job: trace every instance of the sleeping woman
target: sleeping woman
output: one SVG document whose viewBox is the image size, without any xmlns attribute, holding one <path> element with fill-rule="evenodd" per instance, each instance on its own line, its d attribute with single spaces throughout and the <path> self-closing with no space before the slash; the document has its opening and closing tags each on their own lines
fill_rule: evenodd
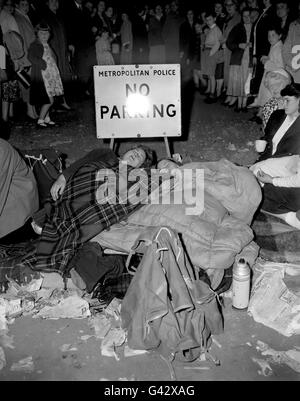
<svg viewBox="0 0 300 401">
<path fill-rule="evenodd" d="M 115 202 L 111 202 L 107 199 L 103 199 L 99 194 L 105 196 L 105 192 L 101 191 L 101 186 L 106 183 L 105 175 L 99 176 L 99 172 L 114 172 L 118 180 L 121 175 L 122 165 L 127 164 L 127 175 L 135 169 L 143 169 L 147 178 L 153 159 L 153 153 L 150 149 L 140 146 L 126 152 L 121 159 L 117 158 L 113 151 L 106 149 L 95 150 L 82 159 L 76 162 L 60 176 L 51 189 L 52 198 L 47 205 L 46 220 L 42 227 L 41 235 L 34 251 L 23 259 L 22 265 L 34 271 L 56 271 L 64 275 L 68 273 L 67 267 L 70 260 L 80 246 L 111 225 L 126 218 L 131 212 L 141 206 L 141 202 L 133 202 L 128 195 L 126 200 L 121 199 L 120 192 L 116 193 Z M 140 189 L 145 189 L 148 196 L 148 179 L 135 182 L 128 180 L 128 190 L 135 185 Z M 8 276 L 13 277 L 15 272 L 10 271 Z"/>
</svg>

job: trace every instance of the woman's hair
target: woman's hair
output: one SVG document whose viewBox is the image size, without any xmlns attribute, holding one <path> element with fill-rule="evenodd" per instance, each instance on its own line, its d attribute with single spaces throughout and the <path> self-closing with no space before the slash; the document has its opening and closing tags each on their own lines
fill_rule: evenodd
<svg viewBox="0 0 300 401">
<path fill-rule="evenodd" d="M 142 145 L 139 145 L 134 148 L 139 148 L 144 150 L 146 157 L 144 163 L 139 167 L 145 168 L 149 168 L 155 164 L 156 162 L 156 156 L 153 150 L 146 146 Z"/>
<path fill-rule="evenodd" d="M 300 98 L 300 85 L 295 83 L 293 84 L 287 85 L 281 92 L 281 96 L 293 96 L 297 98 Z"/>
<path fill-rule="evenodd" d="M 291 76 L 286 70 L 282 69 L 277 69 L 279 70 L 271 71 L 267 72 L 267 73 L 264 80 L 264 84 L 267 89 L 271 92 L 273 98 L 274 97 L 279 97 L 281 96 L 281 92 L 287 85 L 291 84 L 292 80 Z"/>
<path fill-rule="evenodd" d="M 102 27 L 104 28 L 100 29 L 98 35 L 101 36 L 102 34 L 107 32 L 108 34 L 109 32 L 109 31 L 106 27 Z"/>
<path fill-rule="evenodd" d="M 39 31 L 46 31 L 51 32 L 51 28 L 50 27 L 46 22 L 42 21 L 36 25 L 35 27 L 35 31 L 36 35 Z"/>
<path fill-rule="evenodd" d="M 156 168 L 160 162 L 164 160 L 173 162 L 174 163 L 178 166 L 179 166 L 179 167 L 183 165 L 181 162 L 177 161 L 172 158 L 162 158 L 158 160 L 156 164 Z"/>
<path fill-rule="evenodd" d="M 273 31 L 278 35 L 281 36 L 282 34 L 282 30 L 280 26 L 278 25 L 280 24 L 277 24 L 273 25 L 268 28 L 268 32 Z"/>
</svg>

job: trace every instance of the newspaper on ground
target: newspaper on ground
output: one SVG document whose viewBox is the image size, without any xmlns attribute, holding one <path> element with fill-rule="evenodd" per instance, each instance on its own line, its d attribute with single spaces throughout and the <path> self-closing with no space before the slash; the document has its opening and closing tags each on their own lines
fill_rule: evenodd
<svg viewBox="0 0 300 401">
<path fill-rule="evenodd" d="M 34 371 L 34 363 L 31 355 L 13 364 L 10 369 L 12 371 L 19 372 L 30 373 Z"/>
<path fill-rule="evenodd" d="M 103 340 L 101 344 L 101 353 L 103 356 L 114 357 L 118 362 L 120 359 L 120 357 L 117 352 L 117 348 L 122 346 L 125 343 L 126 339 L 126 332 L 121 328 L 111 328 Z"/>
<path fill-rule="evenodd" d="M 57 305 L 53 306 L 46 306 L 39 311 L 39 312 L 32 317 L 36 318 L 53 319 L 68 318 L 72 318 L 77 319 L 90 317 L 90 313 L 89 306 L 88 302 L 77 295 L 73 295 L 61 300 Z"/>
<path fill-rule="evenodd" d="M 4 351 L 2 347 L 0 345 L 0 371 L 4 368 L 6 367 L 6 359 Z"/>
<path fill-rule="evenodd" d="M 100 314 L 94 316 L 90 318 L 89 323 L 90 327 L 94 329 L 95 331 L 95 335 L 97 339 L 104 339 L 106 335 L 109 331 L 112 325 L 111 319 L 108 318 L 104 315 Z"/>
<path fill-rule="evenodd" d="M 300 373 L 300 350 L 296 349 L 296 348 L 285 351 L 279 351 L 275 350 L 265 343 L 261 341 L 257 341 L 257 345 L 256 348 L 263 356 L 267 356 L 267 360 L 274 363 L 279 364 L 285 364 L 295 371 Z"/>
<path fill-rule="evenodd" d="M 262 266 L 261 273 L 255 282 L 251 292 L 251 296 L 248 309 L 248 313 L 253 317 L 255 321 L 263 324 L 271 328 L 288 337 L 296 334 L 300 334 L 300 297 L 296 295 L 296 292 L 289 289 L 284 280 L 287 275 L 297 277 L 300 273 L 300 265 L 280 264 L 268 262 Z"/>
</svg>

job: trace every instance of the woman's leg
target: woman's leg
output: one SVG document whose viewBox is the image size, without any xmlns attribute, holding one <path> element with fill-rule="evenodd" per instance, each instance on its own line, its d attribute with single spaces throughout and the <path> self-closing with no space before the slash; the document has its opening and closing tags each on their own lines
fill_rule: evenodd
<svg viewBox="0 0 300 401">
<path fill-rule="evenodd" d="M 13 118 L 14 116 L 14 104 L 15 103 L 11 102 L 10 101 L 9 106 L 8 112 L 9 118 Z"/>
<path fill-rule="evenodd" d="M 219 97 L 220 97 L 222 93 L 222 89 L 224 80 L 222 79 L 217 79 L 216 82 L 216 96 Z"/>
<path fill-rule="evenodd" d="M 9 102 L 7 101 L 2 100 L 2 117 L 3 121 L 8 122 L 8 118 L 9 106 Z"/>
<path fill-rule="evenodd" d="M 49 118 L 49 111 L 51 107 L 53 104 L 53 97 L 49 97 L 49 100 L 50 102 L 51 103 L 42 105 L 40 112 L 38 121 L 38 125 L 43 126 L 43 127 L 47 126 L 45 122 L 45 118 L 46 120 L 48 116 Z"/>
<path fill-rule="evenodd" d="M 27 109 L 27 116 L 33 119 L 37 119 L 38 117 L 38 115 L 36 111 L 35 106 L 31 105 L 28 101 L 28 103 L 26 103 Z"/>
<path fill-rule="evenodd" d="M 210 81 L 210 96 L 213 97 L 215 96 L 216 84 L 216 80 L 214 75 L 212 75 L 209 77 Z"/>
</svg>

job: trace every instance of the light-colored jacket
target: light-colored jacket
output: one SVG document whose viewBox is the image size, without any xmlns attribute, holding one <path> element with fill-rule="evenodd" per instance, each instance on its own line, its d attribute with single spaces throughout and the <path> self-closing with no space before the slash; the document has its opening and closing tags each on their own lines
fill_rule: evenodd
<svg viewBox="0 0 300 401">
<path fill-rule="evenodd" d="M 285 69 L 291 74 L 293 78 L 296 83 L 300 83 L 300 24 L 299 20 L 292 22 L 288 31 L 288 35 L 284 43 L 282 52 L 284 64 L 285 64 Z"/>
</svg>

